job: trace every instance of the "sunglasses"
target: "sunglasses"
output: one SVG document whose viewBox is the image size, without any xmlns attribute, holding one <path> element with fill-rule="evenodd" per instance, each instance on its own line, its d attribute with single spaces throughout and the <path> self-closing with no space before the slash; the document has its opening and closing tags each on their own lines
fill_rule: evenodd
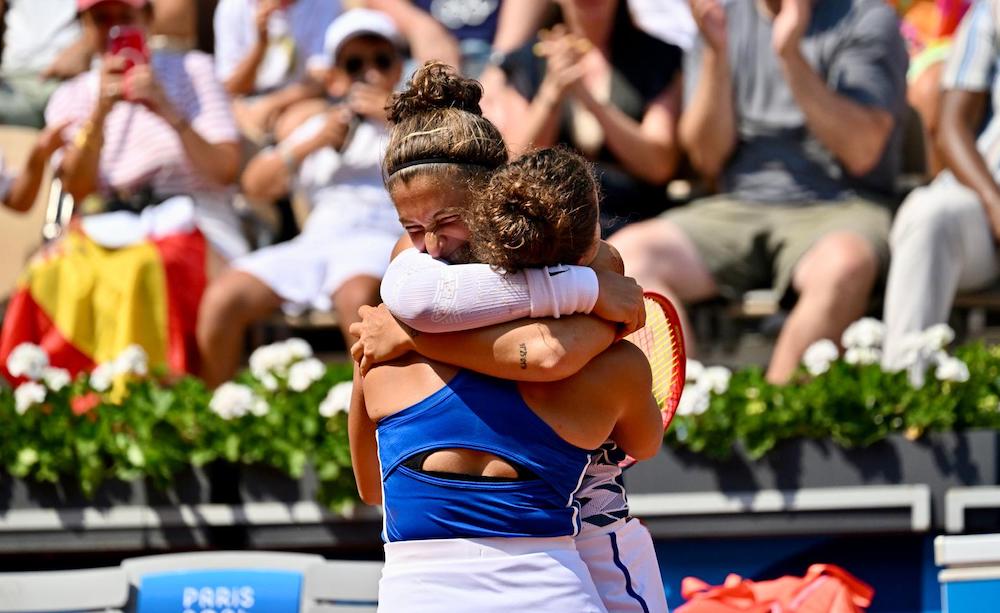
<svg viewBox="0 0 1000 613">
<path fill-rule="evenodd" d="M 396 56 L 387 52 L 380 52 L 369 56 L 355 55 L 351 55 L 344 58 L 338 64 L 351 78 L 356 77 L 362 74 L 367 68 L 372 66 L 381 72 L 389 71 L 396 63 Z"/>
</svg>

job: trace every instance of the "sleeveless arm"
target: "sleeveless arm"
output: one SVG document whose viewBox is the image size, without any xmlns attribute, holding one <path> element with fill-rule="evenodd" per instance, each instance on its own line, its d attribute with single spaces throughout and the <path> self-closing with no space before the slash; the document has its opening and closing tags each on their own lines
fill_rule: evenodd
<svg viewBox="0 0 1000 613">
<path fill-rule="evenodd" d="M 555 317 L 575 313 L 589 313 L 597 302 L 599 289 L 596 272 L 588 267 L 570 266 L 526 271 L 504 276 L 485 264 L 449 265 L 415 249 L 408 249 L 399 254 L 390 265 L 382 281 L 381 292 L 384 303 L 397 318 L 415 330 L 430 333 L 456 332 L 505 323 L 528 317 Z"/>
<path fill-rule="evenodd" d="M 611 437 L 623 450 L 637 460 L 644 460 L 653 457 L 661 447 L 663 439 L 663 423 L 660 409 L 652 395 L 652 377 L 648 361 L 638 348 L 628 342 L 619 343 L 622 355 L 613 375 L 607 378 L 606 394 L 608 402 L 617 402 L 621 411 Z"/>
<path fill-rule="evenodd" d="M 360 498 L 368 505 L 378 505 L 382 503 L 381 473 L 378 458 L 377 440 L 375 435 L 376 425 L 369 417 L 364 401 L 362 380 L 359 369 L 355 367 L 354 378 L 348 418 L 348 428 L 352 466 Z"/>
<path fill-rule="evenodd" d="M 652 394 L 652 379 L 648 361 L 638 348 L 629 342 L 618 342 L 591 362 L 578 374 L 560 385 L 559 397 L 566 406 L 584 406 L 603 413 L 600 418 L 611 427 L 610 437 L 627 453 L 638 460 L 648 459 L 656 453 L 662 444 L 663 434 L 662 418 Z"/>
</svg>

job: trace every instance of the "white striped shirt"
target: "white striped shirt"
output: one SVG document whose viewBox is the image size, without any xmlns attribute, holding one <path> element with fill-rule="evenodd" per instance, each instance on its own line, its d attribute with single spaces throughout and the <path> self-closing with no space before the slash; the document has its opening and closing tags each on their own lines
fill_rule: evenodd
<svg viewBox="0 0 1000 613">
<path fill-rule="evenodd" d="M 104 140 L 98 172 L 101 191 L 107 194 L 110 190 L 131 191 L 150 185 L 157 196 L 210 194 L 229 195 L 232 187 L 215 183 L 190 164 L 178 134 L 160 117 L 140 104 L 118 102 L 109 114 L 104 125 Z M 216 77 L 211 56 L 198 52 L 155 51 L 151 60 L 156 76 L 167 97 L 201 137 L 211 144 L 238 142 L 238 133 L 231 111 L 229 98 Z M 72 121 L 65 133 L 68 143 L 91 115 L 96 105 L 100 78 L 97 69 L 92 70 L 60 86 L 50 100 L 45 114 L 48 125 Z"/>
<path fill-rule="evenodd" d="M 977 0 L 967 13 L 955 37 L 951 53 L 942 76 L 941 87 L 945 89 L 991 93 L 992 117 L 978 138 L 977 147 L 996 177 L 1000 180 L 1000 72 L 997 67 L 1000 62 L 1000 36 L 998 32 L 998 20 L 1000 16 L 1000 2 L 996 0 Z"/>
</svg>

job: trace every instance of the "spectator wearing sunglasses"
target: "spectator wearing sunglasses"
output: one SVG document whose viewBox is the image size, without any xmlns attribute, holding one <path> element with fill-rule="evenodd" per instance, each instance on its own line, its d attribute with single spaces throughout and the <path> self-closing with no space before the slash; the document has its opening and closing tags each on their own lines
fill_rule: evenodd
<svg viewBox="0 0 1000 613">
<path fill-rule="evenodd" d="M 319 95 L 322 89 L 308 69 L 308 58 L 322 53 L 325 30 L 341 11 L 340 0 L 220 0 L 214 18 L 216 71 L 228 91 L 235 98 L 234 112 L 241 131 L 251 140 L 260 143 L 268 140 L 276 122 L 287 109 L 299 102 Z"/>
<path fill-rule="evenodd" d="M 238 366 L 244 333 L 253 322 L 269 317 L 279 306 L 292 313 L 306 309 L 335 310 L 345 336 L 361 305 L 378 303 L 380 279 L 386 269 L 393 246 L 403 232 L 382 179 L 380 161 L 388 138 L 385 126 L 385 105 L 402 72 L 398 30 L 384 13 L 357 8 L 338 17 L 327 30 L 325 46 L 327 100 L 274 147 L 263 150 L 250 161 L 243 178 L 243 189 L 249 198 L 274 201 L 295 188 L 306 196 L 312 208 L 301 234 L 289 242 L 262 249 L 236 261 L 232 268 L 209 287 L 200 311 L 198 337 L 202 355 L 203 376 L 210 385 L 217 385 L 230 378 Z"/>
</svg>

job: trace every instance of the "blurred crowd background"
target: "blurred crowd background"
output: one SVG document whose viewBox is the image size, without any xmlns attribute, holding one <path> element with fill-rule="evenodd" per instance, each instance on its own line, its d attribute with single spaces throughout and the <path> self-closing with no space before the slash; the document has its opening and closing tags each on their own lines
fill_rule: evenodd
<svg viewBox="0 0 1000 613">
<path fill-rule="evenodd" d="M 535 147 L 567 144 L 594 162 L 602 188 L 602 232 L 623 257 L 627 274 L 683 304 L 740 303 L 755 290 L 768 290 L 783 314 L 768 369 L 769 380 L 788 380 L 808 346 L 821 338 L 839 339 L 846 326 L 866 313 L 885 318 L 888 328 L 884 361 L 890 368 L 907 350 L 907 335 L 948 319 L 956 294 L 991 287 L 999 273 L 995 238 L 1000 234 L 1000 150 L 992 110 L 1000 49 L 1000 3 L 988 0 L 727 0 L 26 0 L 1 0 L 4 30 L 0 82 L 0 171 L 3 325 L 0 362 L 21 342 L 41 344 L 57 365 L 78 373 L 112 359 L 131 343 L 143 346 L 153 363 L 202 376 L 213 387 L 231 378 L 270 322 L 326 321 L 346 332 L 360 305 L 378 303 L 379 280 L 402 229 L 382 184 L 380 159 L 386 140 L 385 102 L 424 61 L 441 60 L 483 83 L 482 113 L 498 126 L 514 156 Z M 695 356 L 699 340 L 685 315 L 686 334 Z"/>
</svg>

